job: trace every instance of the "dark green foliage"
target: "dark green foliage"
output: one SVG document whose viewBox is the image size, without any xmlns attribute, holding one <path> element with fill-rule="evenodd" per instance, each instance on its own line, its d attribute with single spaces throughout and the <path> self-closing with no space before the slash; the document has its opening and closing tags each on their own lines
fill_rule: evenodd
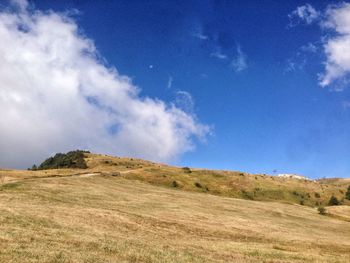
<svg viewBox="0 0 350 263">
<path fill-rule="evenodd" d="M 319 207 L 318 210 L 319 214 L 324 215 L 326 215 L 326 209 L 323 207 Z"/>
<path fill-rule="evenodd" d="M 175 188 L 179 186 L 177 182 L 178 181 L 173 181 L 172 183 L 172 187 L 176 187 Z"/>
<path fill-rule="evenodd" d="M 254 196 L 253 196 L 254 194 L 250 192 L 243 190 L 241 190 L 241 196 L 245 199 L 254 200 Z"/>
<path fill-rule="evenodd" d="M 40 170 L 52 169 L 69 168 L 75 168 L 86 169 L 87 167 L 86 163 L 84 159 L 84 153 L 88 153 L 85 151 L 75 150 L 77 151 L 71 151 L 65 154 L 63 153 L 58 153 L 53 157 L 51 157 L 45 160 L 37 169 Z"/>
<path fill-rule="evenodd" d="M 34 164 L 31 169 L 28 170 L 36 171 L 37 170 L 37 166 Z"/>
<path fill-rule="evenodd" d="M 345 198 L 349 200 L 350 200 L 350 186 L 348 186 L 347 191 L 345 195 Z"/>
<path fill-rule="evenodd" d="M 12 182 L 14 183 L 9 183 L 5 184 L 0 187 L 0 190 L 10 190 L 15 189 L 22 185 L 22 183 L 18 182 Z"/>
<path fill-rule="evenodd" d="M 202 188 L 202 185 L 198 182 L 196 182 L 195 185 L 197 188 Z"/>
<path fill-rule="evenodd" d="M 329 205 L 331 206 L 340 205 L 340 201 L 334 196 L 332 196 L 329 201 L 328 204 Z"/>
<path fill-rule="evenodd" d="M 192 173 L 191 169 L 188 167 L 183 167 L 182 170 L 186 173 Z"/>
</svg>

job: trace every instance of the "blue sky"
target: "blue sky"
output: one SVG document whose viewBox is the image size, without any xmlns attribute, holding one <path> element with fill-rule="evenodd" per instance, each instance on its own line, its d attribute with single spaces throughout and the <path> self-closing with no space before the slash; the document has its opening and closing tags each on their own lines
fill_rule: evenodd
<svg viewBox="0 0 350 263">
<path fill-rule="evenodd" d="M 336 34 L 332 28 L 327 30 L 321 26 L 330 3 L 340 2 L 316 1 L 124 1 L 31 1 L 32 8 L 43 10 L 51 9 L 58 13 L 70 10 L 79 10 L 72 15 L 79 28 L 80 33 L 93 41 L 100 56 L 104 58 L 107 66 L 116 68 L 119 74 L 129 76 L 134 84 L 142 90 L 140 96 L 156 98 L 167 103 L 172 103 L 212 129 L 205 141 L 194 139 L 195 149 L 185 152 L 169 162 L 177 165 L 246 171 L 256 173 L 295 173 L 313 177 L 349 177 L 350 171 L 349 153 L 350 145 L 350 96 L 345 81 L 342 87 L 320 84 L 320 76 L 325 73 L 325 64 L 330 55 L 325 52 L 325 43 Z M 306 4 L 318 13 L 312 18 L 308 12 L 300 15 L 295 11 Z M 310 22 L 306 19 L 309 14 Z"/>
</svg>

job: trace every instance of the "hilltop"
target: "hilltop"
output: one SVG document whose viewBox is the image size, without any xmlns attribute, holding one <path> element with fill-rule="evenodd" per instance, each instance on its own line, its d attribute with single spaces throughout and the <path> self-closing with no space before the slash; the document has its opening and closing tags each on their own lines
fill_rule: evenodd
<svg viewBox="0 0 350 263">
<path fill-rule="evenodd" d="M 0 262 L 7 262 L 350 262 L 350 205 L 326 207 L 328 215 L 320 215 L 314 205 L 317 201 L 325 205 L 332 194 L 340 197 L 350 183 L 350 179 L 327 179 L 307 182 L 293 178 L 284 178 L 239 172 L 220 171 L 170 166 L 133 158 L 124 158 L 88 153 L 84 153 L 85 169 L 69 168 L 32 171 L 0 170 Z M 301 195 L 306 204 L 300 206 Z M 321 197 L 315 197 L 315 193 L 319 193 Z"/>
<path fill-rule="evenodd" d="M 52 156 L 38 166 L 42 169 L 33 173 L 29 172 L 22 172 L 23 176 L 27 177 L 54 176 L 58 175 L 63 176 L 76 173 L 85 173 L 105 175 L 120 175 L 127 179 L 143 181 L 153 185 L 174 188 L 189 191 L 199 192 L 228 197 L 238 198 L 261 201 L 274 201 L 312 206 L 326 206 L 333 195 L 339 200 L 346 204 L 350 204 L 344 197 L 350 183 L 350 179 L 342 179 L 338 178 L 315 180 L 310 180 L 304 177 L 293 175 L 276 176 L 263 174 L 254 174 L 238 171 L 231 171 L 213 170 L 183 167 L 176 167 L 133 158 L 114 157 L 100 154 L 93 154 L 89 152 L 78 151 L 65 154 L 57 154 L 54 160 Z M 42 170 L 58 167 L 68 168 L 67 163 L 74 167 L 78 166 L 85 168 L 80 171 L 76 169 L 60 169 Z M 80 156 L 84 155 L 84 162 L 75 156 Z M 73 155 L 72 162 L 68 157 Z"/>
</svg>

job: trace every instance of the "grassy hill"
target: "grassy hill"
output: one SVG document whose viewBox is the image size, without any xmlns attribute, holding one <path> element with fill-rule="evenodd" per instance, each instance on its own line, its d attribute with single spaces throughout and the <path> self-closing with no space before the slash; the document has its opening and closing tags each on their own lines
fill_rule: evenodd
<svg viewBox="0 0 350 263">
<path fill-rule="evenodd" d="M 325 203 L 332 194 L 340 197 L 350 183 L 348 179 L 339 179 L 312 181 L 248 174 L 239 172 L 213 171 L 198 169 L 183 169 L 136 159 L 111 157 L 103 155 L 85 154 L 87 169 L 60 169 L 32 171 L 0 170 L 0 262 L 350 262 L 350 206 L 327 207 L 328 216 L 319 215 L 313 204 L 317 202 Z M 301 195 L 307 205 L 300 205 Z M 315 193 L 320 193 L 320 198 L 315 197 Z M 227 197 L 251 199 L 247 200 Z"/>
<path fill-rule="evenodd" d="M 90 171 L 95 172 L 110 173 L 114 171 L 118 171 L 122 174 L 124 178 L 139 180 L 155 185 L 176 188 L 188 191 L 202 192 L 221 196 L 263 201 L 276 201 L 288 203 L 304 204 L 310 206 L 318 206 L 327 205 L 331 195 L 336 196 L 339 200 L 343 199 L 347 188 L 350 184 L 350 179 L 325 179 L 317 181 L 288 178 L 258 174 L 250 174 L 242 172 L 224 171 L 174 167 L 145 161 L 137 159 L 112 157 L 103 155 L 86 154 L 86 162 Z M 343 200 L 348 205 L 350 202 Z"/>
</svg>

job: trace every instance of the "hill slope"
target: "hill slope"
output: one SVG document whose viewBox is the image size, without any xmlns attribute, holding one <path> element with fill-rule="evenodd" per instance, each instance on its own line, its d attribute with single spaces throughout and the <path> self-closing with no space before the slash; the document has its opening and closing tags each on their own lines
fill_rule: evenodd
<svg viewBox="0 0 350 263">
<path fill-rule="evenodd" d="M 0 262 L 7 262 L 238 262 L 292 262 L 350 262 L 350 224 L 342 220 L 319 215 L 315 209 L 306 206 L 282 204 L 274 202 L 257 202 L 175 190 L 151 185 L 118 177 L 96 175 L 83 177 L 79 176 L 30 179 L 2 185 L 0 192 Z"/>
<path fill-rule="evenodd" d="M 175 167 L 151 162 L 139 159 L 114 157 L 96 154 L 84 153 L 86 169 L 57 169 L 34 171 L 0 171 L 0 177 L 7 177 L 2 181 L 12 181 L 18 178 L 46 177 L 57 176 L 66 176 L 84 174 L 93 174 L 121 176 L 127 179 L 143 181 L 154 185 L 180 189 L 182 190 L 199 192 L 222 196 L 262 201 L 274 201 L 312 206 L 327 206 L 331 196 L 335 196 L 345 204 L 350 205 L 349 201 L 344 199 L 347 188 L 350 184 L 350 179 L 341 179 L 337 178 L 317 180 L 303 180 L 292 178 L 272 176 L 261 174 L 251 174 L 242 172 L 199 169 Z"/>
</svg>

